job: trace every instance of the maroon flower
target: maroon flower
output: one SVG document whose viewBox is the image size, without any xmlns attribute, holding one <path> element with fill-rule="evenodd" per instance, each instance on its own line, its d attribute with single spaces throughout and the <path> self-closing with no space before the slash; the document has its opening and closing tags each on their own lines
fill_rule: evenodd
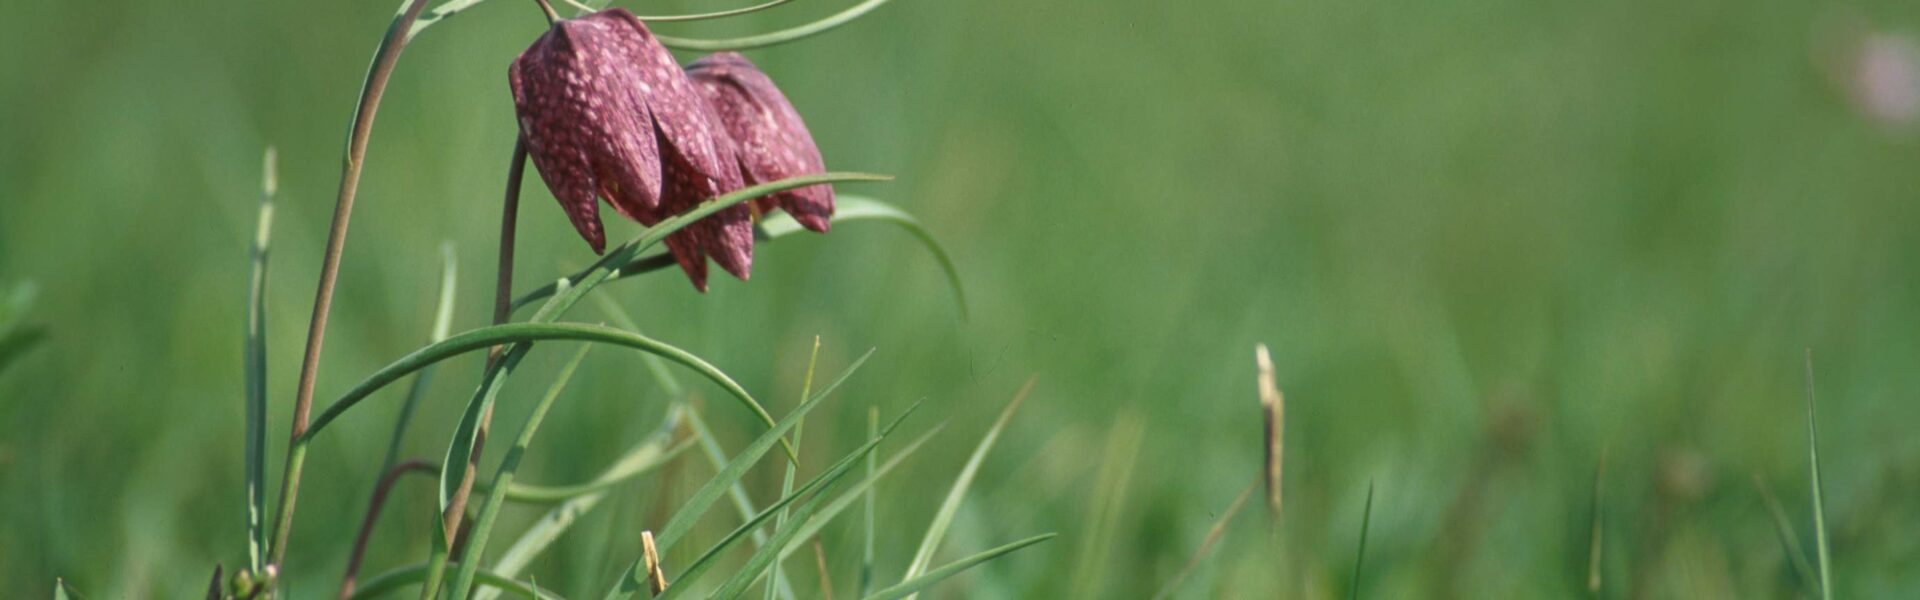
<svg viewBox="0 0 1920 600">
<path fill-rule="evenodd" d="M 604 251 L 605 239 L 595 198 L 604 198 L 619 213 L 649 226 L 690 208 L 701 201 L 744 186 L 733 144 L 705 99 L 666 50 L 635 16 L 623 9 L 615 8 L 556 23 L 513 62 L 509 73 L 520 129 L 535 165 L 576 228 L 597 254 Z M 749 276 L 752 258 L 751 209 L 737 204 L 676 232 L 665 242 L 698 289 L 706 290 L 706 257 L 743 280 Z"/>
<path fill-rule="evenodd" d="M 794 108 L 769 77 L 738 53 L 721 52 L 703 58 L 686 67 L 688 74 L 699 87 L 737 145 L 739 163 L 747 184 L 761 184 L 800 175 L 825 172 L 822 158 L 807 128 Z M 821 184 L 772 194 L 754 200 L 755 210 L 764 213 L 777 206 L 790 214 L 802 225 L 817 232 L 827 232 L 834 207 L 831 185 Z"/>
</svg>

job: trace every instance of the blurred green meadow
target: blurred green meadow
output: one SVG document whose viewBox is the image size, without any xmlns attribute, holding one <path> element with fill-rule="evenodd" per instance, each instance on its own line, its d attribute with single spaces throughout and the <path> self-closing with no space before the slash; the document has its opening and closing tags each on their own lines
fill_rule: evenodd
<svg viewBox="0 0 1920 600">
<path fill-rule="evenodd" d="M 1850 30 L 1920 31 L 1920 2 L 1698 2 L 960 1 L 898 0 L 833 33 L 747 54 L 778 81 L 807 121 L 831 169 L 896 174 L 896 182 L 839 186 L 912 211 L 953 254 L 970 302 L 964 320 L 934 259 L 899 229 L 862 222 L 760 244 L 751 282 L 719 277 L 703 296 L 672 270 L 603 287 L 645 332 L 711 360 L 780 414 L 795 406 L 815 335 L 826 375 L 875 347 L 875 357 L 808 419 L 800 456 L 807 475 L 863 441 L 870 405 L 887 417 L 925 399 L 888 451 L 944 421 L 940 434 L 878 485 L 876 577 L 897 580 L 976 441 L 1029 377 L 1035 388 L 985 461 L 935 564 L 1044 531 L 1062 535 L 933 587 L 930 598 L 1144 598 L 1164 588 L 1263 466 L 1253 347 L 1269 344 L 1286 402 L 1284 505 L 1276 520 L 1256 494 L 1172 596 L 1196 598 L 1348 597 L 1368 487 L 1376 485 L 1360 598 L 1793 598 L 1809 593 L 1792 555 L 1815 554 L 1802 357 L 1811 349 L 1835 593 L 1846 598 L 1920 597 L 1920 129 L 1866 115 L 1836 70 Z M 19 2 L 0 7 L 0 299 L 29 284 L 37 291 L 21 322 L 45 334 L 0 372 L 0 597 L 48 598 L 59 576 L 92 598 L 195 597 L 215 564 L 244 565 L 242 348 L 249 255 L 265 147 L 278 148 L 280 183 L 268 293 L 270 472 L 277 483 L 301 348 L 353 102 L 395 2 Z M 491 0 L 421 34 L 402 59 L 376 123 L 318 383 L 320 403 L 427 340 L 447 242 L 457 258 L 456 332 L 488 323 L 501 184 L 515 131 L 506 64 L 545 28 L 531 2 Z M 332 596 L 402 398 L 397 386 L 345 417 L 313 446 L 287 565 L 290 598 Z M 583 482 L 659 423 L 668 402 L 633 351 L 594 351 L 527 454 L 521 481 Z M 639 537 L 712 472 L 693 455 L 621 487 L 529 568 L 529 576 L 567 598 L 593 597 L 639 555 Z M 593 259 L 535 176 L 520 214 L 519 288 L 529 290 Z M 436 508 L 429 478 L 398 486 L 363 572 L 424 560 Z M 441 367 L 407 437 L 405 455 L 438 460 L 482 366 L 477 354 Z M 515 431 L 572 347 L 540 346 L 503 392 L 497 422 Z M 742 35 L 819 18 L 843 4 L 808 0 L 733 20 L 656 26 L 673 35 Z M 861 544 L 858 513 L 848 513 L 819 538 L 836 598 L 852 597 Z M 687 379 L 720 440 L 737 449 L 763 428 L 714 386 Z M 665 564 L 683 565 L 738 522 L 720 509 Z M 776 497 L 784 470 L 771 458 L 744 481 L 758 502 Z M 643 15 L 730 8 L 712 1 L 619 2 Z M 1596 471 L 1601 456 L 1599 589 L 1589 592 Z M 819 593 L 813 557 L 786 564 L 803 597 Z M 1776 495 L 1800 546 L 1784 546 L 1761 489 Z M 545 509 L 514 504 L 502 516 L 503 541 Z M 606 212 L 612 240 L 640 230 Z M 569 320 L 612 319 L 590 301 Z"/>
</svg>

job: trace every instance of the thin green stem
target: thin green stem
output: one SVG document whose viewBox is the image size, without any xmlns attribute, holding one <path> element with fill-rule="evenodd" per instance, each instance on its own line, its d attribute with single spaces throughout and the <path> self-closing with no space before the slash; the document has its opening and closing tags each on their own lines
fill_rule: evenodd
<svg viewBox="0 0 1920 600">
<path fill-rule="evenodd" d="M 292 446 L 307 432 L 314 388 L 329 313 L 354 201 L 374 120 L 379 104 L 398 59 L 407 44 L 409 29 L 430 0 L 412 0 L 389 28 L 378 48 L 364 84 L 350 129 L 340 182 L 314 302 L 294 405 L 294 412 L 289 438 Z M 299 486 L 298 469 L 292 467 L 292 451 L 282 490 L 278 522 L 272 545 L 272 565 L 279 566 L 284 558 Z"/>
</svg>

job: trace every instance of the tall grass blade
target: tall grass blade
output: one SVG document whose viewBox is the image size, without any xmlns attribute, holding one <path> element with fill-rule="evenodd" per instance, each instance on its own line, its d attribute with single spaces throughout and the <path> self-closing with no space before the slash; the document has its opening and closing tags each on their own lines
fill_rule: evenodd
<svg viewBox="0 0 1920 600">
<path fill-rule="evenodd" d="M 519 465 L 544 419 L 576 372 L 592 346 L 584 345 L 561 371 L 547 392 L 535 406 L 514 443 L 502 460 L 485 499 L 468 535 L 465 554 L 474 559 L 465 561 L 455 578 L 450 597 L 454 600 L 464 600 L 471 593 L 473 581 L 490 536 L 491 528 L 506 498 Z"/>
<path fill-rule="evenodd" d="M 670 551 L 679 540 L 719 497 L 725 489 L 741 478 L 749 468 L 809 411 L 827 397 L 870 358 L 873 352 L 869 350 L 845 370 L 837 379 L 807 401 L 796 408 L 772 429 L 762 435 L 740 452 L 718 473 L 705 484 L 681 507 L 656 536 L 661 552 Z"/>
<path fill-rule="evenodd" d="M 608 486 L 598 486 L 594 491 L 574 496 L 550 509 L 512 544 L 493 565 L 493 572 L 509 578 L 517 577 L 519 573 L 544 551 L 581 516 L 595 508 L 607 495 Z M 673 437 L 689 410 L 683 404 L 675 403 L 653 433 L 636 444 L 586 485 L 596 485 L 605 482 L 620 482 L 662 464 L 676 454 L 674 448 L 686 449 L 687 443 L 674 444 Z M 475 593 L 478 600 L 491 600 L 499 595 L 493 588 L 484 588 Z"/>
<path fill-rule="evenodd" d="M 1235 499 L 1210 528 L 1207 535 L 1184 566 L 1153 598 L 1157 600 L 1169 597 L 1209 554 L 1212 549 L 1224 535 L 1226 527 L 1243 507 L 1260 483 L 1255 483 L 1247 488 Z"/>
<path fill-rule="evenodd" d="M 876 482 L 901 464 L 943 428 L 937 425 L 931 430 L 905 445 L 876 470 L 872 470 L 867 477 L 842 492 L 840 496 L 824 506 L 810 521 L 806 522 L 805 527 L 782 552 L 780 558 L 783 562 L 802 549 L 804 542 L 815 538 L 826 525 L 856 502 L 871 499 Z M 869 440 L 878 436 L 877 425 L 869 436 Z M 879 451 L 867 454 L 868 460 L 877 457 Z"/>
<path fill-rule="evenodd" d="M 1361 580 L 1365 555 L 1366 543 L 1369 531 L 1374 492 L 1374 483 L 1370 480 L 1363 516 L 1362 524 L 1356 554 L 1353 574 L 1349 592 L 1349 600 L 1357 600 L 1360 596 Z"/>
<path fill-rule="evenodd" d="M 1824 494 L 1820 468 L 1815 400 L 1815 384 L 1810 347 L 1805 353 L 1804 364 L 1805 392 L 1811 477 L 1811 491 L 1815 529 L 1815 540 L 1819 567 L 1818 576 L 1821 599 L 1829 600 L 1833 599 L 1832 582 L 1832 565 L 1824 507 Z"/>
<path fill-rule="evenodd" d="M 895 600 L 912 596 L 937 583 L 970 568 L 1027 547 L 1056 537 L 1056 533 L 1048 533 L 1021 540 L 960 559 L 888 588 L 876 592 L 870 596 L 866 596 L 864 600 Z"/>
<path fill-rule="evenodd" d="M 1086 495 L 1093 508 L 1087 511 L 1076 562 L 1069 581 L 1067 598 L 1075 599 L 1105 598 L 1104 588 L 1113 577 L 1107 575 L 1120 524 L 1122 512 L 1129 496 L 1130 484 L 1146 427 L 1146 420 L 1134 411 L 1120 413 L 1109 430 L 1106 442 L 1099 454 L 1101 464 L 1092 491 Z"/>
<path fill-rule="evenodd" d="M 1766 486 L 1759 473 L 1752 474 L 1752 481 L 1767 507 L 1776 530 L 1776 534 L 1796 581 L 1808 596 L 1817 597 L 1819 593 L 1817 586 L 1817 578 L 1786 512 L 1772 490 Z"/>
<path fill-rule="evenodd" d="M 1030 393 L 1038 377 L 1028 380 L 1011 400 L 979 443 L 951 487 L 946 497 L 928 528 L 917 551 L 902 581 L 911 580 L 924 572 L 952 523 L 963 500 L 986 456 L 1014 414 Z"/>
<path fill-rule="evenodd" d="M 1258 394 L 1264 419 L 1264 466 L 1263 473 L 1266 486 L 1267 502 L 1271 517 L 1277 521 L 1282 510 L 1282 482 L 1284 423 L 1284 398 L 1277 386 L 1275 372 L 1268 348 L 1264 343 L 1256 346 L 1256 359 Z"/>
<path fill-rule="evenodd" d="M 816 334 L 810 353 L 808 366 L 804 377 L 800 400 L 804 401 L 810 396 L 821 342 L 821 338 Z M 791 462 L 786 465 L 781 491 L 782 496 L 792 494 L 798 464 Z M 781 561 L 775 561 L 772 565 L 773 580 L 784 581 L 785 577 Z M 785 527 L 789 513 L 784 507 L 775 519 L 775 530 Z M 800 446 L 804 428 L 804 420 L 794 428 L 793 442 L 796 446 Z M 765 587 L 764 600 L 775 600 L 778 586 L 770 583 Z"/>
<path fill-rule="evenodd" d="M 691 583 L 711 567 L 722 552 L 778 513 L 786 510 L 801 497 L 811 496 L 793 516 L 793 523 L 776 529 L 776 533 L 756 551 L 747 564 L 725 583 L 712 597 L 729 597 L 729 589 L 734 596 L 745 591 L 773 562 L 779 548 L 794 538 L 797 532 L 805 529 L 804 524 L 812 517 L 825 496 L 824 492 L 851 471 L 864 457 L 869 455 L 902 422 L 917 409 L 917 404 L 897 418 L 880 434 L 836 462 L 825 471 L 749 519 L 695 560 L 659 600 L 675 600 L 689 588 Z M 623 595 L 638 587 L 633 582 L 624 580 L 614 593 Z"/>
<path fill-rule="evenodd" d="M 862 533 L 863 541 L 862 559 L 856 589 L 856 598 L 865 597 L 871 587 L 873 576 L 875 525 L 875 495 L 873 489 L 873 484 L 881 473 L 874 468 L 877 454 L 870 454 L 867 460 L 867 480 L 862 495 L 864 516 Z M 874 436 L 878 426 L 879 413 L 877 407 L 869 407 L 868 416 L 868 433 L 869 439 Z M 902 459 L 918 445 L 918 440 L 906 450 L 898 454 L 889 461 L 889 466 Z M 939 430 L 937 427 L 921 439 L 926 439 Z"/>
<path fill-rule="evenodd" d="M 265 331 L 268 252 L 277 186 L 276 151 L 269 146 L 263 159 L 262 195 L 259 205 L 255 234 L 250 254 L 251 272 L 249 284 L 244 350 L 245 420 L 245 441 L 244 460 L 246 493 L 249 570 L 254 573 L 263 572 L 267 559 L 266 486 L 267 371 Z"/>
</svg>

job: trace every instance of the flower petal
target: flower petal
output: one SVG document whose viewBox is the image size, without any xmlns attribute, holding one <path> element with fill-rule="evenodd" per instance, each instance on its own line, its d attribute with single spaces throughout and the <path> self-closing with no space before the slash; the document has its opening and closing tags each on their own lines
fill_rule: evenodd
<svg viewBox="0 0 1920 600">
<path fill-rule="evenodd" d="M 688 72 L 737 144 L 737 155 L 747 184 L 758 184 L 800 175 L 825 172 L 824 164 L 816 145 L 798 113 L 772 80 L 738 53 L 724 52 L 707 56 L 689 65 Z M 827 231 L 833 210 L 832 186 L 822 184 L 777 193 L 755 201 L 756 208 L 764 211 L 777 204 L 804 226 L 818 232 Z"/>
</svg>

